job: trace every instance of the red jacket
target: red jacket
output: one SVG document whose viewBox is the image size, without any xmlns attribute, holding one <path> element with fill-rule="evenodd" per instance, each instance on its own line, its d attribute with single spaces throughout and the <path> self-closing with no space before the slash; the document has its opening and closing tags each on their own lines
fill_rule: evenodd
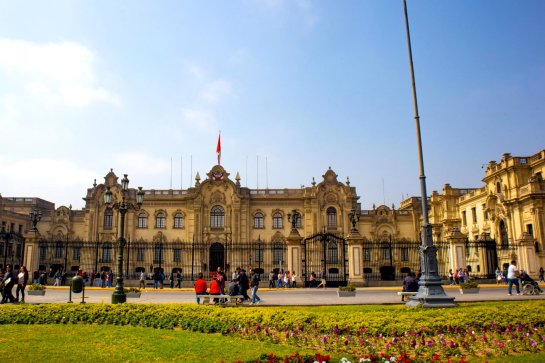
<svg viewBox="0 0 545 363">
<path fill-rule="evenodd" d="M 212 280 L 210 284 L 210 289 L 209 291 L 210 295 L 221 294 L 221 287 L 220 283 L 216 280 Z"/>
<path fill-rule="evenodd" d="M 207 284 L 205 280 L 203 279 L 198 279 L 195 283 L 194 285 L 195 291 L 197 294 L 201 294 L 206 292 L 207 288 Z"/>
</svg>

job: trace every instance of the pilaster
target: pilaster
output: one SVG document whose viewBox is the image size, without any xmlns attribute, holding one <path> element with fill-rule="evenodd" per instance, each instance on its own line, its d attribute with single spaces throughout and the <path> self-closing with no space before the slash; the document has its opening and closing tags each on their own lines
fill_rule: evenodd
<svg viewBox="0 0 545 363">
<path fill-rule="evenodd" d="M 290 234 L 287 238 L 287 255 L 288 253 L 287 266 L 288 270 L 292 273 L 295 271 L 297 276 L 296 281 L 298 286 L 304 287 L 304 283 L 301 277 L 302 275 L 301 265 L 302 253 L 302 247 L 301 243 L 303 239 L 296 228 L 292 228 Z"/>
<path fill-rule="evenodd" d="M 467 268 L 466 255 L 466 247 L 465 243 L 467 237 L 457 228 L 452 228 L 450 232 L 447 236 L 447 240 L 450 244 L 450 249 L 449 268 L 454 271 L 460 268 Z"/>
<path fill-rule="evenodd" d="M 356 228 L 352 228 L 347 237 L 346 238 L 348 246 L 348 261 L 349 275 L 348 284 L 356 286 L 367 286 L 367 282 L 364 275 L 363 270 L 363 241 L 362 237 L 359 232 Z"/>
<path fill-rule="evenodd" d="M 40 236 L 39 232 L 30 231 L 24 234 L 25 241 L 24 246 L 24 265 L 29 272 L 31 277 L 34 271 L 38 271 L 39 265 L 39 242 Z"/>
</svg>

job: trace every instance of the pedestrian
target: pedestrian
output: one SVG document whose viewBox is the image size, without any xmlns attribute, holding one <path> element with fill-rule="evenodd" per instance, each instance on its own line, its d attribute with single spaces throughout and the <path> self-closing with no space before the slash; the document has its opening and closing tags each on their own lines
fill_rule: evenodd
<svg viewBox="0 0 545 363">
<path fill-rule="evenodd" d="M 109 271 L 107 278 L 108 287 L 112 288 L 113 278 L 114 280 L 114 275 L 112 271 Z"/>
<path fill-rule="evenodd" d="M 25 303 L 25 289 L 28 282 L 29 276 L 28 270 L 27 270 L 25 266 L 21 266 L 19 273 L 17 276 L 17 281 L 16 298 L 16 302 L 19 302 L 19 294 L 21 291 L 21 303 Z"/>
<path fill-rule="evenodd" d="M 283 287 L 283 273 L 281 272 L 279 272 L 277 276 L 277 287 L 279 288 Z"/>
<path fill-rule="evenodd" d="M 501 284 L 503 280 L 503 275 L 502 271 L 498 266 L 495 272 L 496 278 L 496 282 L 497 284 Z"/>
<path fill-rule="evenodd" d="M 512 297 L 512 285 L 515 284 L 516 288 L 517 295 L 520 295 L 519 278 L 518 280 L 517 274 L 516 261 L 512 260 L 510 265 L 509 265 L 507 274 L 508 290 L 508 295 Z"/>
<path fill-rule="evenodd" d="M 541 268 L 540 266 L 539 273 L 539 281 L 541 282 L 545 282 L 545 271 L 542 266 Z"/>
<path fill-rule="evenodd" d="M 275 281 L 275 275 L 274 271 L 271 271 L 269 274 L 269 286 L 267 287 L 271 288 L 275 288 L 275 284 L 274 279 Z"/>
<path fill-rule="evenodd" d="M 250 286 L 252 290 L 252 301 L 249 305 L 257 305 L 262 300 L 258 297 L 257 293 L 259 285 L 260 280 L 259 275 L 255 273 L 255 272 L 252 268 L 250 271 Z"/>
<path fill-rule="evenodd" d="M 143 270 L 140 272 L 139 283 L 139 287 L 141 288 L 145 288 L 146 286 L 146 275 L 144 271 Z"/>
<path fill-rule="evenodd" d="M 181 270 L 179 268 L 177 271 L 176 277 L 177 285 L 176 283 L 176 288 L 181 288 L 182 278 Z"/>
<path fill-rule="evenodd" d="M 296 288 L 296 278 L 297 276 L 295 271 L 293 271 L 291 275 L 291 284 L 292 288 Z"/>
<path fill-rule="evenodd" d="M 323 286 L 324 290 L 326 287 L 326 272 L 325 267 L 322 271 L 320 278 L 321 278 L 321 282 L 320 283 L 317 287 L 319 288 L 319 287 Z"/>
<path fill-rule="evenodd" d="M 309 280 L 309 288 L 316 288 L 316 276 L 315 272 L 311 272 Z"/>
<path fill-rule="evenodd" d="M 249 288 L 249 280 L 245 270 L 241 268 L 238 279 L 239 284 L 240 292 L 243 297 L 243 301 L 248 301 L 250 298 L 247 293 L 247 291 Z"/>
<path fill-rule="evenodd" d="M 449 269 L 448 275 L 449 281 L 449 285 L 454 285 L 454 275 L 452 271 L 452 269 Z"/>
<path fill-rule="evenodd" d="M 290 271 L 286 271 L 283 276 L 283 283 L 284 287 L 289 288 L 291 284 L 291 280 Z"/>
<path fill-rule="evenodd" d="M 169 286 L 172 290 L 174 287 L 174 279 L 175 279 L 174 275 L 174 271 L 172 271 L 169 276 Z"/>
<path fill-rule="evenodd" d="M 104 288 L 106 287 L 107 272 L 105 271 L 104 270 L 101 274 L 100 279 L 101 277 L 101 287 Z"/>
<path fill-rule="evenodd" d="M 217 271 L 216 276 L 217 280 L 220 285 L 221 290 L 221 294 L 225 294 L 226 278 L 226 276 L 221 267 L 217 267 Z"/>
<path fill-rule="evenodd" d="M 61 286 L 61 278 L 62 276 L 60 270 L 57 270 L 54 275 L 55 281 L 53 286 Z"/>
<path fill-rule="evenodd" d="M 17 276 L 14 272 L 11 264 L 7 264 L 6 267 L 2 282 L 3 290 L 4 294 L 1 302 L 3 304 L 9 302 L 15 303 L 15 298 L 12 293 L 12 289 L 17 282 Z"/>
<path fill-rule="evenodd" d="M 196 301 L 198 305 L 200 303 L 200 299 L 198 295 L 208 295 L 207 290 L 207 284 L 205 280 L 204 281 L 203 273 L 199 271 L 198 275 L 198 279 L 197 279 L 194 284 L 194 288 L 196 295 Z"/>
</svg>

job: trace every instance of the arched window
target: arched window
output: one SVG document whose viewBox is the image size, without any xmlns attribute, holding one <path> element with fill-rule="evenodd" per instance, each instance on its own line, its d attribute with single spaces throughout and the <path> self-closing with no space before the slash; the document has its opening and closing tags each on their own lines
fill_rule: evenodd
<svg viewBox="0 0 545 363">
<path fill-rule="evenodd" d="M 148 226 L 148 218 L 146 214 L 144 213 L 140 213 L 138 216 L 138 228 L 147 228 Z"/>
<path fill-rule="evenodd" d="M 501 184 L 502 183 L 498 182 L 496 184 L 496 191 L 497 193 L 501 193 Z"/>
<path fill-rule="evenodd" d="M 224 223 L 225 213 L 223 207 L 219 206 L 213 206 L 211 210 L 211 214 L 210 216 L 211 220 L 210 222 L 211 228 L 217 228 L 215 229 L 224 228 Z"/>
<path fill-rule="evenodd" d="M 327 216 L 327 227 L 336 228 L 337 226 L 337 212 L 335 208 L 333 207 L 329 207 L 326 212 Z"/>
<path fill-rule="evenodd" d="M 336 243 L 334 242 L 330 242 L 328 245 L 328 263 L 334 264 L 338 263 L 338 248 Z"/>
<path fill-rule="evenodd" d="M 259 212 L 256 212 L 254 216 L 254 228 L 261 229 L 265 228 L 264 227 L 264 218 L 263 213 Z"/>
<path fill-rule="evenodd" d="M 104 263 L 108 263 L 112 262 L 112 247 L 111 243 L 105 243 L 103 244 L 102 253 L 102 261 L 100 261 Z"/>
<path fill-rule="evenodd" d="M 104 213 L 104 219 L 103 228 L 106 229 L 112 229 L 113 221 L 113 212 L 112 208 L 107 208 Z"/>
<path fill-rule="evenodd" d="M 504 248 L 508 248 L 509 246 L 509 241 L 507 227 L 504 221 L 502 219 L 500 222 L 500 229 L 501 243 L 501 247 Z"/>
<path fill-rule="evenodd" d="M 283 227 L 282 214 L 278 212 L 277 212 L 273 214 L 273 229 L 282 229 Z"/>
<path fill-rule="evenodd" d="M 163 212 L 159 212 L 156 216 L 156 228 L 165 228 L 166 222 L 166 218 L 164 213 Z"/>
<path fill-rule="evenodd" d="M 176 213 L 176 215 L 174 217 L 174 228 L 177 229 L 183 229 L 184 227 L 184 219 L 182 213 Z"/>
</svg>

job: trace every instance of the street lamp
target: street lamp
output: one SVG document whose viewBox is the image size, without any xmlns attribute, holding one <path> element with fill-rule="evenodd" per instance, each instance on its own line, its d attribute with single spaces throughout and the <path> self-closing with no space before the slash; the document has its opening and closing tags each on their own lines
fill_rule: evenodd
<svg viewBox="0 0 545 363">
<path fill-rule="evenodd" d="M 128 193 L 128 187 L 129 181 L 126 174 L 124 174 L 124 178 L 121 180 L 122 198 L 121 202 L 116 202 L 112 204 L 112 193 L 109 186 L 104 194 L 104 203 L 119 211 L 121 217 L 120 224 L 120 231 L 118 243 L 118 256 L 117 275 L 116 279 L 117 283 L 112 296 L 112 303 L 114 304 L 126 302 L 126 296 L 123 285 L 123 253 L 126 241 L 124 237 L 125 219 L 125 215 L 128 210 L 139 210 L 143 202 L 145 192 L 139 186 L 136 195 L 136 205 L 126 200 L 126 197 Z"/>
<path fill-rule="evenodd" d="M 416 129 L 420 174 L 421 199 L 423 220 L 421 240 L 421 245 L 418 250 L 420 254 L 422 275 L 419 282 L 419 291 L 415 296 L 411 297 L 406 306 L 413 307 L 419 306 L 426 307 L 455 307 L 454 298 L 447 296 L 442 286 L 442 282 L 438 273 L 437 250 L 433 243 L 432 234 L 432 227 L 429 223 L 426 186 L 424 168 L 420 126 L 414 72 L 407 9 L 406 0 L 403 0 L 406 30 L 410 67 L 412 86 L 413 101 L 415 116 L 414 115 Z"/>
<path fill-rule="evenodd" d="M 33 232 L 37 233 L 38 231 L 37 226 L 36 228 L 37 223 L 41 220 L 42 214 L 42 212 L 36 209 L 29 213 L 29 218 L 31 222 L 31 226 L 32 224 L 30 231 Z"/>
<path fill-rule="evenodd" d="M 296 230 L 297 232 L 297 222 L 299 221 L 300 215 L 295 208 L 294 210 L 293 208 L 292 213 L 287 213 L 288 221 L 289 222 L 291 222 L 292 226 L 292 230 Z"/>
</svg>

